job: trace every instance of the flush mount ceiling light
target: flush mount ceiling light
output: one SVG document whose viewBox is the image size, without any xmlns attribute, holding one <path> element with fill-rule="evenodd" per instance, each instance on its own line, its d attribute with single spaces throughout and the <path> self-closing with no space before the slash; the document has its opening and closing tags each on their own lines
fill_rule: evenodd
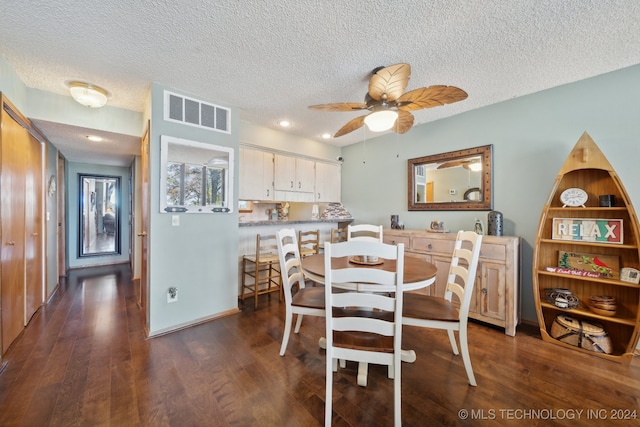
<svg viewBox="0 0 640 427">
<path fill-rule="evenodd" d="M 279 123 L 280 126 L 285 128 L 290 126 L 290 122 L 286 120 L 281 120 Z"/>
<path fill-rule="evenodd" d="M 106 104 L 109 94 L 106 90 L 98 86 L 88 83 L 77 81 L 72 81 L 68 83 L 69 90 L 72 96 L 78 103 L 91 108 L 98 108 L 103 106 Z"/>
<path fill-rule="evenodd" d="M 398 116 L 398 112 L 394 110 L 382 110 L 371 113 L 364 118 L 364 121 L 368 128 L 373 132 L 380 132 L 385 131 L 391 129 L 394 125 Z"/>
<path fill-rule="evenodd" d="M 95 135 L 86 135 L 86 138 L 91 141 L 95 142 L 99 142 L 103 141 L 103 138 L 99 136 Z"/>
</svg>

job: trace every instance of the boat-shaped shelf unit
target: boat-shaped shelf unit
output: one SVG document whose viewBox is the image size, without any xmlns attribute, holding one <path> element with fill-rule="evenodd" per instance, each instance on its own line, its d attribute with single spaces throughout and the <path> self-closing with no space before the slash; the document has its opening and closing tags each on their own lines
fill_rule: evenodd
<svg viewBox="0 0 640 427">
<path fill-rule="evenodd" d="M 617 174 L 591 137 L 585 132 L 578 141 L 559 172 L 541 215 L 533 255 L 533 291 L 542 340 L 585 353 L 623 363 L 630 363 L 637 345 L 640 329 L 640 286 L 634 278 L 640 269 L 639 230 L 638 218 L 627 194 Z M 608 335 L 611 342 L 609 353 L 601 353 L 564 343 L 552 337 L 552 324 L 558 315 L 566 315 L 576 319 L 601 325 Z M 610 296 L 616 299 L 615 314 L 610 311 L 593 310 L 589 304 L 591 296 Z M 578 305 L 561 303 L 549 297 L 550 289 L 565 289 L 572 293 L 572 302 L 578 299 Z M 577 203 L 563 203 L 560 196 L 566 189 L 583 189 L 588 197 L 584 205 L 573 206 L 584 201 L 584 194 L 578 190 Z M 610 207 L 600 207 L 600 195 L 615 195 L 615 204 Z M 595 224 L 606 231 L 601 233 L 588 230 Z"/>
</svg>

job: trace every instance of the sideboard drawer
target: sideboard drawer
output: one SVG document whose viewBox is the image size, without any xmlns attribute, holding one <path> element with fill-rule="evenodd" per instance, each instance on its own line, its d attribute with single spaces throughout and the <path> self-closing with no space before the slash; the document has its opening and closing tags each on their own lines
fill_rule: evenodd
<svg viewBox="0 0 640 427">
<path fill-rule="evenodd" d="M 480 258 L 499 260 L 504 261 L 506 258 L 506 249 L 507 249 L 505 245 L 494 244 L 482 242 L 480 252 Z"/>
<path fill-rule="evenodd" d="M 448 254 L 452 254 L 455 244 L 455 240 L 449 240 L 435 239 L 423 237 L 414 236 L 412 240 L 412 250 L 416 251 L 429 252 L 434 252 Z"/>
<path fill-rule="evenodd" d="M 387 244 L 391 244 L 396 245 L 400 243 L 404 244 L 405 246 L 405 250 L 409 249 L 410 247 L 410 240 L 411 242 L 410 236 L 400 236 L 394 235 L 388 236 L 383 234 L 383 242 Z"/>
</svg>

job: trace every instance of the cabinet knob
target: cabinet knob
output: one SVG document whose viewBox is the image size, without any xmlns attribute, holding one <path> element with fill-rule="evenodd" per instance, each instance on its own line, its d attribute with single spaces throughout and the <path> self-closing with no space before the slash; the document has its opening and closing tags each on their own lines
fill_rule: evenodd
<svg viewBox="0 0 640 427">
<path fill-rule="evenodd" d="M 482 292 L 483 295 L 486 295 L 487 294 L 487 290 L 486 288 L 482 288 L 481 292 Z"/>
<path fill-rule="evenodd" d="M 15 245 L 15 241 L 8 241 L 6 244 L 10 246 L 14 246 Z"/>
<path fill-rule="evenodd" d="M 38 236 L 38 234 L 39 233 L 35 232 L 34 233 L 33 232 L 31 236 L 34 237 Z"/>
<path fill-rule="evenodd" d="M 430 242 L 428 245 L 428 249 L 431 250 L 433 249 L 432 245 Z"/>
<path fill-rule="evenodd" d="M 137 235 L 141 237 L 145 237 L 147 236 L 147 232 L 145 231 L 142 232 Z"/>
</svg>

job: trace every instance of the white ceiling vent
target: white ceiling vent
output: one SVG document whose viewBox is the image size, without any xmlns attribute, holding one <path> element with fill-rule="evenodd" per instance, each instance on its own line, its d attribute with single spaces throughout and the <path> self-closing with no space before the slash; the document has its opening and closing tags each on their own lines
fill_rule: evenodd
<svg viewBox="0 0 640 427">
<path fill-rule="evenodd" d="M 206 129 L 227 133 L 230 133 L 230 111 L 229 109 L 174 93 L 168 91 L 164 91 L 164 119 L 167 121 L 177 122 Z"/>
</svg>

